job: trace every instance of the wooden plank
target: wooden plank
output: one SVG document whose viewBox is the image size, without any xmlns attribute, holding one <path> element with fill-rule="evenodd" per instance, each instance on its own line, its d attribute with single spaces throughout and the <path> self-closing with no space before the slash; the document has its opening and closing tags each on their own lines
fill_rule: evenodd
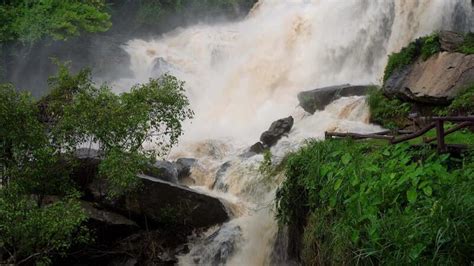
<svg viewBox="0 0 474 266">
<path fill-rule="evenodd" d="M 325 134 L 326 138 L 335 137 L 342 137 L 342 138 L 346 137 L 350 137 L 354 139 L 363 139 L 367 138 L 378 139 L 389 140 L 393 139 L 393 136 L 389 136 L 376 134 L 368 134 L 350 133 L 330 132 L 325 132 Z"/>
<path fill-rule="evenodd" d="M 462 122 L 467 121 L 474 122 L 474 116 L 448 116 L 444 117 L 424 117 L 425 119 L 433 121 L 441 121 L 458 122 Z"/>
<path fill-rule="evenodd" d="M 391 141 L 392 144 L 395 144 L 403 142 L 408 140 L 413 139 L 420 136 L 424 134 L 436 126 L 436 125 L 437 124 L 433 123 L 420 130 L 410 134 L 406 134 L 399 137 L 393 138 Z"/>
</svg>

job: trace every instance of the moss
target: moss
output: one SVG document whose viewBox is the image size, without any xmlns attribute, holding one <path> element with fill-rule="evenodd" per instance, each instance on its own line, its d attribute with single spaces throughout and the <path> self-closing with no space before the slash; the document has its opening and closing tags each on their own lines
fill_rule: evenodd
<svg viewBox="0 0 474 266">
<path fill-rule="evenodd" d="M 373 86 L 369 91 L 368 99 L 368 103 L 370 111 L 371 117 L 370 119 L 372 123 L 380 124 L 381 126 L 392 129 L 395 128 L 402 128 L 409 122 L 408 117 L 409 113 L 412 108 L 411 103 L 403 102 L 398 99 L 391 99 L 385 96 L 381 91 L 381 90 Z"/>
</svg>

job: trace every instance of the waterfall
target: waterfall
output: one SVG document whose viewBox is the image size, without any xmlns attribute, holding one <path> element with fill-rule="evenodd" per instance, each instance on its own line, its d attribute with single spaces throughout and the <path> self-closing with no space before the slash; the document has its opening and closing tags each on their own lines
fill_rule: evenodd
<svg viewBox="0 0 474 266">
<path fill-rule="evenodd" d="M 340 99 L 311 116 L 299 108 L 296 96 L 300 91 L 337 84 L 380 84 L 388 54 L 398 50 L 415 38 L 443 29 L 469 30 L 474 28 L 471 0 L 260 0 L 244 20 L 214 25 L 199 25 L 177 30 L 151 40 L 130 40 L 124 48 L 131 58 L 130 68 L 134 74 L 133 78 L 114 81 L 117 90 L 124 90 L 131 85 L 168 72 L 185 81 L 188 96 L 196 116 L 192 121 L 186 121 L 184 134 L 179 145 L 169 154 L 169 159 L 184 157 L 197 158 L 199 162 L 192 170 L 195 188 L 224 199 L 234 206 L 234 218 L 227 224 L 211 229 L 202 236 L 190 241 L 191 251 L 179 258 L 182 265 L 269 265 L 277 229 L 273 211 L 275 190 L 284 178 L 283 174 L 271 177 L 262 174 L 257 170 L 264 157 L 259 155 L 248 158 L 240 156 L 247 148 L 258 140 L 260 135 L 274 120 L 291 115 L 296 119 L 292 132 L 271 149 L 273 164 L 278 164 L 288 152 L 295 151 L 309 138 L 322 138 L 325 130 L 368 132 L 381 129 L 368 123 L 368 111 L 364 97 L 352 97 Z M 212 187 L 217 178 L 220 185 Z"/>
</svg>

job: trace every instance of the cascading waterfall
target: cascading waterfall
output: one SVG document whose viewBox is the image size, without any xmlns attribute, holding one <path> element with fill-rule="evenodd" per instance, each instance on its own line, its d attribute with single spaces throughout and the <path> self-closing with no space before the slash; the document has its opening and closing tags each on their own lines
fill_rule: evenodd
<svg viewBox="0 0 474 266">
<path fill-rule="evenodd" d="M 215 25 L 197 25 L 172 32 L 152 40 L 130 40 L 124 48 L 131 57 L 131 68 L 135 78 L 115 81 L 116 87 L 125 89 L 138 82 L 146 82 L 148 78 L 168 72 L 185 81 L 187 92 L 196 115 L 194 119 L 185 123 L 185 134 L 168 158 L 196 157 L 200 161 L 192 170 L 195 188 L 224 199 L 232 204 L 235 217 L 222 227 L 210 229 L 205 235 L 190 241 L 191 251 L 180 258 L 180 264 L 268 265 L 277 229 L 272 211 L 275 190 L 284 176 L 266 177 L 257 170 L 264 156 L 259 155 L 248 158 L 240 156 L 274 120 L 291 115 L 295 118 L 295 124 L 290 134 L 271 149 L 273 164 L 279 163 L 285 155 L 301 146 L 306 138 L 321 138 L 326 130 L 369 132 L 380 129 L 368 123 L 368 110 L 363 97 L 343 98 L 331 104 L 323 111 L 310 115 L 298 107 L 296 95 L 299 91 L 337 84 L 380 84 L 388 54 L 399 49 L 415 38 L 442 29 L 468 30 L 473 28 L 471 0 L 347 0 L 343 1 L 325 0 L 260 0 L 246 18 L 238 22 Z"/>
</svg>

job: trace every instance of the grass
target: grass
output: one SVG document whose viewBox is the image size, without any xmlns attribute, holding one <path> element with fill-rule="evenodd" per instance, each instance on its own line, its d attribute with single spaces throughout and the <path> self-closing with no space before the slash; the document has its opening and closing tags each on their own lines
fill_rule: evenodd
<svg viewBox="0 0 474 266">
<path fill-rule="evenodd" d="M 462 160 L 452 159 L 447 155 L 438 155 L 430 149 L 413 150 L 408 144 L 372 146 L 373 142 L 341 140 L 313 141 L 299 151 L 289 156 L 285 170 L 287 178 L 277 193 L 277 217 L 280 224 L 293 224 L 304 220 L 303 247 L 301 255 L 303 265 L 344 265 L 348 264 L 395 265 L 417 265 L 434 264 L 453 265 L 468 264 L 474 260 L 473 248 L 474 236 L 474 156 L 466 155 Z"/>
</svg>

